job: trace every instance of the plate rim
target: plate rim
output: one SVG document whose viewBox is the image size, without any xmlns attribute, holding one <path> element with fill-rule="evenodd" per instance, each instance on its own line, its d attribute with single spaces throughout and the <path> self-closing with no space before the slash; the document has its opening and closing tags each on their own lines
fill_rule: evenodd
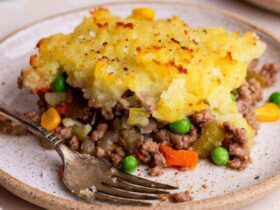
<svg viewBox="0 0 280 210">
<path fill-rule="evenodd" d="M 153 209 L 158 210 L 164 207 L 164 209 L 171 209 L 175 207 L 182 209 L 221 209 L 226 208 L 231 209 L 247 205 L 261 198 L 280 187 L 280 170 L 277 174 L 266 179 L 261 182 L 233 192 L 213 197 L 185 203 L 179 203 L 175 204 L 165 203 L 157 204 L 151 207 L 121 206 L 102 204 L 91 204 L 81 201 L 62 198 L 45 192 L 27 184 L 9 174 L 0 168 L 0 185 L 19 197 L 27 201 L 42 207 L 50 209 L 82 209 L 80 210 L 94 209 L 103 210 L 101 209 L 112 210 L 118 209 L 125 210 L 136 209 L 134 210 Z M 0 39 L 0 45 L 13 36 L 21 32 L 42 22 L 54 19 L 58 17 L 93 8 L 112 5 L 125 4 L 137 4 L 141 3 L 146 4 L 152 3 L 167 4 L 179 4 L 185 7 L 195 7 L 209 10 L 244 23 L 255 29 L 260 31 L 271 38 L 280 46 L 280 38 L 271 32 L 243 17 L 219 8 L 203 3 L 195 3 L 185 2 L 181 0 L 170 1 L 166 0 L 156 0 L 146 1 L 142 0 L 130 1 L 123 1 L 112 1 L 104 3 L 99 3 L 84 7 L 60 13 L 37 20 L 16 30 Z"/>
<path fill-rule="evenodd" d="M 246 3 L 253 6 L 257 7 L 258 9 L 267 11 L 271 12 L 276 15 L 280 15 L 280 9 L 279 4 L 280 6 L 280 1 L 278 0 L 270 0 L 268 3 L 267 1 L 265 5 L 265 1 L 251 0 L 242 0 Z"/>
</svg>

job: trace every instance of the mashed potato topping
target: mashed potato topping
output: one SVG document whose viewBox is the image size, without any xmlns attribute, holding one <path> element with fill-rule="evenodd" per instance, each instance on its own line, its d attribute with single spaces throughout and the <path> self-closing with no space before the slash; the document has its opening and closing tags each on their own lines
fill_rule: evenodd
<svg viewBox="0 0 280 210">
<path fill-rule="evenodd" d="M 250 32 L 241 35 L 237 32 L 227 32 L 222 28 L 191 28 L 182 20 L 178 17 L 174 16 L 169 19 L 153 20 L 153 11 L 149 9 L 135 10 L 132 15 L 123 19 L 113 15 L 106 9 L 101 8 L 92 11 L 91 16 L 84 19 L 82 23 L 70 34 L 57 34 L 43 39 L 38 43 L 39 51 L 38 55 L 32 57 L 31 67 L 24 70 L 21 79 L 21 84 L 35 92 L 41 89 L 49 88 L 51 83 L 58 74 L 66 72 L 68 84 L 81 89 L 87 99 L 94 98 L 101 103 L 104 109 L 111 109 L 126 90 L 130 90 L 134 92 L 150 112 L 152 116 L 161 121 L 172 122 L 207 108 L 211 109 L 220 122 L 229 121 L 237 127 L 245 128 L 251 138 L 254 133 L 246 121 L 238 111 L 236 102 L 231 99 L 230 93 L 241 85 L 245 80 L 248 64 L 254 59 L 259 57 L 265 51 L 265 46 L 254 33 Z"/>
</svg>

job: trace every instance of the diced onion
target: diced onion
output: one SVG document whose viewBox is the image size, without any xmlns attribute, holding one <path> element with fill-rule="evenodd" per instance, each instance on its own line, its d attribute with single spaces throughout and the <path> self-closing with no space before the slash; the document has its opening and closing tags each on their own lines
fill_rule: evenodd
<svg viewBox="0 0 280 210">
<path fill-rule="evenodd" d="M 62 120 L 62 124 L 66 127 L 73 127 L 75 125 L 81 125 L 81 123 L 72 119 L 73 118 L 65 118 Z"/>
<path fill-rule="evenodd" d="M 134 128 L 128 128 L 130 129 L 125 129 L 121 132 L 121 136 L 124 142 L 126 151 L 131 154 L 134 152 L 137 147 L 139 141 L 141 137 L 141 135 L 139 131 L 138 131 Z"/>
</svg>

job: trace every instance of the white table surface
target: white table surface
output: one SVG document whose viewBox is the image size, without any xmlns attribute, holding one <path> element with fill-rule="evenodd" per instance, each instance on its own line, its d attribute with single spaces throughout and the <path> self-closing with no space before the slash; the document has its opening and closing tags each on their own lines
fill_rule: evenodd
<svg viewBox="0 0 280 210">
<path fill-rule="evenodd" d="M 89 6 L 101 2 L 103 3 L 109 0 L 34 0 L 0 0 L 0 39 L 16 30 L 33 22 L 52 15 L 78 8 Z M 256 8 L 237 0 L 185 0 L 190 1 L 209 4 L 213 6 L 221 8 L 245 17 L 249 19 L 253 22 L 272 32 L 280 38 L 280 16 Z M 42 209 L 18 198 L 4 189 L 0 187 L 0 210 L 12 210 L 16 209 L 23 210 L 36 210 Z M 276 210 L 280 209 L 280 190 L 274 192 L 265 198 L 255 203 L 241 209 L 243 210 L 261 210 L 265 209 Z"/>
</svg>

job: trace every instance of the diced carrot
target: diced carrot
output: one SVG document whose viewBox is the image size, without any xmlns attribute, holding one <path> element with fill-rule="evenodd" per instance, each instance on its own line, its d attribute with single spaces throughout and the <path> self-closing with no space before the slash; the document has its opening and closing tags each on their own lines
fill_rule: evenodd
<svg viewBox="0 0 280 210">
<path fill-rule="evenodd" d="M 192 168 L 196 166 L 198 162 L 198 153 L 194 151 L 190 150 L 175 150 L 169 146 L 167 145 L 163 145 L 159 147 L 160 151 L 164 156 L 166 160 L 167 166 L 173 167 L 177 167 Z"/>
<path fill-rule="evenodd" d="M 56 109 L 60 115 L 66 115 L 66 114 L 69 109 L 69 103 L 62 103 L 62 104 L 56 107 Z"/>
</svg>

